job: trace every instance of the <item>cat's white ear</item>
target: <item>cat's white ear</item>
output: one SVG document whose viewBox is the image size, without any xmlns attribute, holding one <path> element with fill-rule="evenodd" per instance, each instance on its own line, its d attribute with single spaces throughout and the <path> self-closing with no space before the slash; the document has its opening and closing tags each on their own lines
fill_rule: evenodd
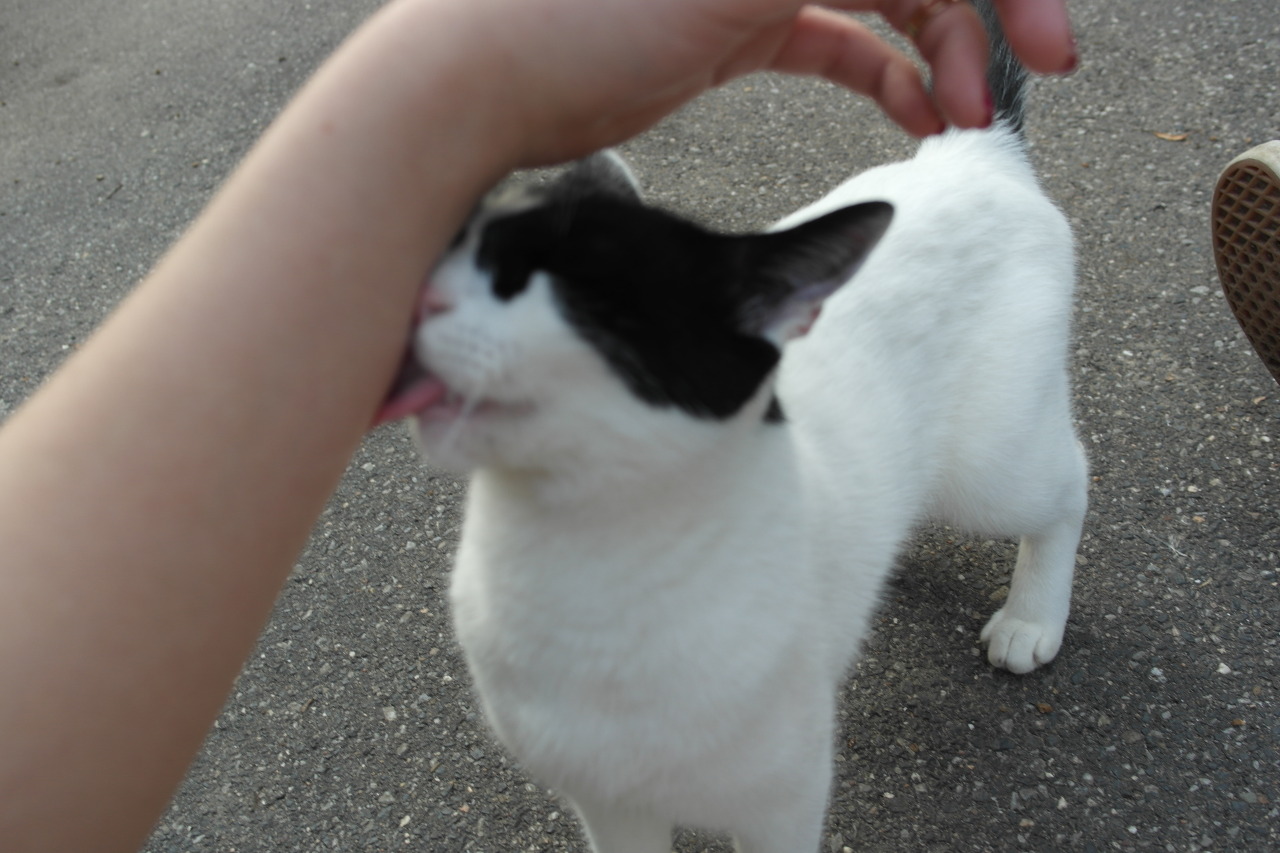
<svg viewBox="0 0 1280 853">
<path fill-rule="evenodd" d="M 556 189 L 571 194 L 604 193 L 618 197 L 637 201 L 641 200 L 640 186 L 633 172 L 619 154 L 612 149 L 603 149 L 574 163 L 557 182 Z"/>
<path fill-rule="evenodd" d="M 758 288 L 755 316 L 748 319 L 751 330 L 780 347 L 788 341 L 807 332 L 819 315 L 823 301 L 851 279 L 889 226 L 893 212 L 892 206 L 883 202 L 869 202 L 837 210 L 784 231 L 751 237 L 750 255 Z"/>
</svg>

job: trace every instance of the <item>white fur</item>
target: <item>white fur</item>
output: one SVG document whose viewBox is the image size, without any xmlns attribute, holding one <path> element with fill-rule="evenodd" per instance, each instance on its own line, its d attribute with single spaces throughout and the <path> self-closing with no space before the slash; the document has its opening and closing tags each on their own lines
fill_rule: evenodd
<svg viewBox="0 0 1280 853">
<path fill-rule="evenodd" d="M 1071 423 L 1065 363 L 1073 272 L 1072 242 L 1064 218 L 1042 194 L 1015 140 L 999 131 L 953 132 L 924 144 L 914 160 L 865 172 L 779 227 L 858 201 L 883 199 L 895 205 L 893 224 L 855 279 L 830 298 L 810 334 L 788 344 L 776 387 L 789 423 L 762 424 L 769 387 L 728 423 L 702 421 L 636 401 L 592 350 L 564 327 L 545 279 L 506 304 L 488 297 L 482 274 L 460 255 L 439 273 L 436 285 L 454 307 L 423 325 L 418 350 L 451 387 L 500 404 L 487 414 L 482 403 L 443 449 L 448 423 L 424 420 L 419 429 L 424 445 L 455 467 L 476 468 L 451 592 L 457 633 L 492 727 L 530 772 L 574 801 L 597 853 L 666 853 L 676 823 L 730 831 L 744 853 L 805 853 L 819 848 L 830 776 L 836 690 L 857 651 L 899 548 L 917 523 L 929 516 L 988 535 L 1023 537 L 1009 599 L 983 631 L 992 664 L 1022 673 L 1051 660 L 1059 648 L 1067 615 L 1074 555 L 1085 507 L 1085 462 Z"/>
</svg>

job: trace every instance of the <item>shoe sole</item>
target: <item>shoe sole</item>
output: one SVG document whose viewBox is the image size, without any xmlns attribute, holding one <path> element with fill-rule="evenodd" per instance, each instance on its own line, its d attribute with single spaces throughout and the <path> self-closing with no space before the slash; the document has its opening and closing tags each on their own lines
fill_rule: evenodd
<svg viewBox="0 0 1280 853">
<path fill-rule="evenodd" d="M 1280 384 L 1280 142 L 1269 142 L 1251 149 L 1235 159 L 1224 169 L 1215 188 L 1212 211 L 1212 239 L 1219 277 L 1228 303 L 1253 347 L 1276 381 Z"/>
</svg>

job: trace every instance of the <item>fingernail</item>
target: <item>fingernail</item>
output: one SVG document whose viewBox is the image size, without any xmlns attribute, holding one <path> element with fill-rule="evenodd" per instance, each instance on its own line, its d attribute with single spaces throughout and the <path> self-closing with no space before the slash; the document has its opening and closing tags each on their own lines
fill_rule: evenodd
<svg viewBox="0 0 1280 853">
<path fill-rule="evenodd" d="M 1059 73 L 1065 75 L 1074 73 L 1077 69 L 1079 64 L 1078 47 L 1075 38 L 1072 37 L 1070 43 L 1070 54 L 1067 61 Z"/>
</svg>

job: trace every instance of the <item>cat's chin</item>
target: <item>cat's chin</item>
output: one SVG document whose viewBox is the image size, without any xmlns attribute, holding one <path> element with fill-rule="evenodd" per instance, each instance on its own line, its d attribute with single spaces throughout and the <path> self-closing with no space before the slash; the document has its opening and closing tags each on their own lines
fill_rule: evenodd
<svg viewBox="0 0 1280 853">
<path fill-rule="evenodd" d="M 476 420 L 483 419 L 524 417 L 533 411 L 533 404 L 525 402 L 503 402 L 487 399 L 469 400 L 447 389 L 445 395 L 439 400 L 423 408 L 415 410 L 412 414 L 420 424 Z"/>
</svg>

